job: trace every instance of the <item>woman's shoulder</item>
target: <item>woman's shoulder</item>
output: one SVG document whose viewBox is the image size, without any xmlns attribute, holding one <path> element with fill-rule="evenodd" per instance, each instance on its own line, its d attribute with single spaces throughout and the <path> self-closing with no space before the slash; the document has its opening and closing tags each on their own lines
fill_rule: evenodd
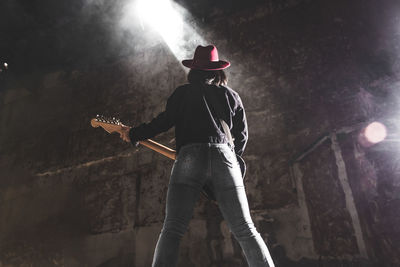
<svg viewBox="0 0 400 267">
<path fill-rule="evenodd" d="M 182 95 L 189 89 L 190 85 L 188 84 L 185 84 L 177 86 L 173 92 L 172 91 L 171 98 L 172 96 L 176 97 Z"/>
<path fill-rule="evenodd" d="M 229 104 L 232 108 L 232 110 L 236 110 L 239 108 L 243 108 L 243 105 L 241 99 L 239 95 L 236 91 L 229 87 L 225 85 L 223 86 L 219 86 L 220 90 L 223 90 L 225 96 L 229 103 Z"/>
<path fill-rule="evenodd" d="M 238 93 L 233 89 L 230 87 L 226 85 L 222 86 L 222 85 L 219 86 L 213 85 L 210 86 L 215 88 L 212 89 L 218 91 L 219 94 L 223 94 L 228 96 L 228 98 L 240 99 L 240 97 Z M 191 90 L 196 90 L 197 87 L 199 87 L 199 85 L 188 83 L 187 84 L 183 84 L 179 86 L 176 88 L 174 93 L 180 94 Z"/>
<path fill-rule="evenodd" d="M 190 86 L 190 84 L 184 84 L 177 86 L 175 90 L 176 91 L 181 91 L 189 88 Z"/>
<path fill-rule="evenodd" d="M 237 100 L 241 99 L 240 98 L 239 94 L 233 89 L 232 88 L 225 85 L 224 86 L 220 86 L 218 87 L 222 89 L 223 91 L 224 89 L 225 94 L 232 97 Z"/>
</svg>

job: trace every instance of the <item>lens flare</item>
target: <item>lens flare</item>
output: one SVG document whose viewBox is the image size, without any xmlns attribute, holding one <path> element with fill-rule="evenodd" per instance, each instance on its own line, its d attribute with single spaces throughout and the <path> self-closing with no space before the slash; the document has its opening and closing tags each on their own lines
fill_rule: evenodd
<svg viewBox="0 0 400 267">
<path fill-rule="evenodd" d="M 359 142 L 364 146 L 368 147 L 383 141 L 387 136 L 387 131 L 386 126 L 379 122 L 372 122 L 366 127 L 362 130 L 359 136 Z"/>
<path fill-rule="evenodd" d="M 377 122 L 373 122 L 366 127 L 365 131 L 365 135 L 368 141 L 375 144 L 376 143 L 378 143 L 384 140 L 385 139 L 387 135 L 387 131 L 385 126 L 381 123 Z"/>
</svg>

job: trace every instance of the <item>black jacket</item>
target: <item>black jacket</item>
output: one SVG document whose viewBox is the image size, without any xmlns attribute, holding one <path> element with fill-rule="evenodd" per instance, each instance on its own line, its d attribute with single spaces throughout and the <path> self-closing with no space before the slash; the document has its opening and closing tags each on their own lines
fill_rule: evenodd
<svg viewBox="0 0 400 267">
<path fill-rule="evenodd" d="M 248 131 L 246 117 L 243 105 L 238 93 L 227 87 L 222 86 L 194 84 L 187 84 L 177 87 L 169 98 L 168 98 L 165 111 L 162 112 L 149 123 L 144 123 L 131 129 L 129 133 L 132 143 L 150 138 L 175 126 L 176 145 L 177 151 L 185 144 L 194 143 L 228 143 L 219 120 L 219 116 L 227 123 L 231 130 L 232 135 L 234 139 L 235 151 L 237 155 L 242 155 L 246 145 L 248 137 Z M 215 111 L 213 107 L 218 104 L 218 106 Z M 206 97 L 206 102 L 203 97 L 204 92 Z"/>
</svg>

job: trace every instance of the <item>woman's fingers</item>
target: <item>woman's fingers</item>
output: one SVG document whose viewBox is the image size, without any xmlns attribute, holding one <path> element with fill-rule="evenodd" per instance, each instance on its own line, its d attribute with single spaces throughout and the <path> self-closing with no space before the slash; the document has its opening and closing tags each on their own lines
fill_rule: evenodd
<svg viewBox="0 0 400 267">
<path fill-rule="evenodd" d="M 120 136 L 121 139 L 126 142 L 130 142 L 129 131 L 131 127 L 125 126 L 121 126 L 121 131 L 119 132 Z"/>
<path fill-rule="evenodd" d="M 123 141 L 128 142 L 130 142 L 130 139 L 128 133 L 126 131 L 122 131 L 121 133 L 120 131 L 120 137 Z"/>
</svg>

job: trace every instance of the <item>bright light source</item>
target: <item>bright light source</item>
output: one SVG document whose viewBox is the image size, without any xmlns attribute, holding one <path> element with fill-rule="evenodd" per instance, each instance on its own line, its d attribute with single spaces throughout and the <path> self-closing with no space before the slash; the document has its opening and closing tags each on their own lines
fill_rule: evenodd
<svg viewBox="0 0 400 267">
<path fill-rule="evenodd" d="M 181 7 L 170 0 L 129 0 L 124 8 L 124 13 L 121 20 L 122 26 L 126 29 L 133 29 L 133 23 L 135 23 L 135 17 L 139 19 L 141 25 L 143 30 L 143 34 L 154 34 L 149 30 L 153 29 L 161 36 L 176 58 L 179 60 L 190 58 L 193 54 L 194 49 L 201 44 L 208 44 L 204 40 L 188 22 L 183 19 L 186 17 L 191 16 Z"/>
<path fill-rule="evenodd" d="M 385 126 L 381 123 L 377 122 L 373 122 L 366 127 L 365 130 L 364 134 L 367 141 L 373 144 L 379 143 L 385 139 L 387 135 L 387 131 Z"/>
<path fill-rule="evenodd" d="M 172 6 L 170 0 L 138 0 L 137 13 L 140 19 L 144 22 L 149 25 L 157 31 L 164 39 L 169 46 L 175 46 L 177 41 L 182 39 L 183 29 L 183 21 L 181 16 Z"/>
<path fill-rule="evenodd" d="M 183 56 L 180 52 L 180 46 L 182 45 L 183 37 L 183 19 L 181 15 L 172 6 L 171 2 L 168 0 L 138 0 L 137 8 L 136 11 L 142 23 L 151 27 L 157 31 L 161 35 L 165 42 L 177 58 Z"/>
</svg>

